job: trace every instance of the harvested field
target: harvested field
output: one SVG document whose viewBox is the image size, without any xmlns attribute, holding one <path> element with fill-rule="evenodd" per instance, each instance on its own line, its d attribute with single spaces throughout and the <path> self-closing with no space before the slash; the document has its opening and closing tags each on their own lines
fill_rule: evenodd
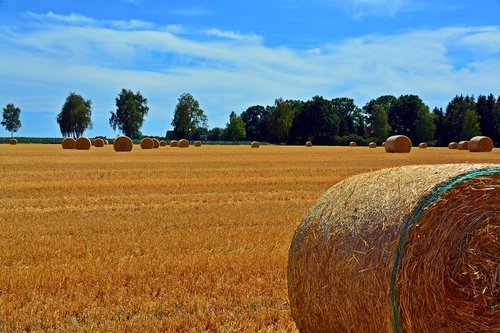
<svg viewBox="0 0 500 333">
<path fill-rule="evenodd" d="M 452 163 L 500 163 L 500 148 L 486 154 L 458 153 L 447 148 L 413 149 L 409 154 L 386 154 L 384 150 L 315 146 L 312 150 L 297 146 L 262 146 L 257 150 L 242 146 L 205 146 L 201 149 L 152 150 L 146 154 L 138 146 L 127 154 L 115 153 L 111 145 L 89 151 L 63 150 L 60 145 L 32 145 L 0 145 L 0 316 L 0 331 L 76 331 L 201 332 L 296 332 L 288 304 L 286 275 L 289 246 L 296 227 L 307 210 L 332 185 L 352 175 L 398 165 Z"/>
</svg>

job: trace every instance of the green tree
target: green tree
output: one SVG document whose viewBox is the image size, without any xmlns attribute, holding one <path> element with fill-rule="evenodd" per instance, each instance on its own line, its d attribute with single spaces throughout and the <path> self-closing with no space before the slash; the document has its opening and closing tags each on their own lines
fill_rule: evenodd
<svg viewBox="0 0 500 333">
<path fill-rule="evenodd" d="M 61 133 L 65 137 L 69 136 L 78 137 L 82 136 L 82 135 L 87 128 L 92 128 L 91 116 L 92 114 L 92 104 L 91 100 L 85 100 L 81 95 L 71 92 L 66 99 L 60 112 L 57 117 L 57 121 L 59 125 Z"/>
<path fill-rule="evenodd" d="M 417 142 L 425 138 L 433 136 L 433 132 L 431 136 L 430 130 L 423 129 L 423 127 L 418 122 L 422 120 L 425 121 L 424 126 L 429 125 L 428 118 L 432 119 L 429 109 L 417 95 L 401 95 L 391 106 L 389 113 L 389 123 L 392 129 L 392 134 L 400 134 L 408 136 L 413 142 Z"/>
<path fill-rule="evenodd" d="M 388 122 L 388 116 L 386 108 L 383 104 L 376 104 L 373 109 L 371 117 L 371 134 L 375 140 L 379 143 L 381 143 L 386 140 L 391 130 L 391 127 Z"/>
<path fill-rule="evenodd" d="M 3 119 L 1 123 L 2 127 L 3 125 L 7 131 L 11 132 L 11 137 L 13 137 L 13 133 L 17 132 L 18 130 L 21 126 L 20 116 L 21 110 L 13 104 L 9 103 L 3 109 Z"/>
<path fill-rule="evenodd" d="M 147 99 L 143 97 L 139 91 L 134 94 L 131 90 L 123 89 L 115 100 L 116 108 L 116 112 L 110 112 L 111 116 L 109 120 L 109 123 L 114 130 L 119 129 L 123 134 L 132 138 L 139 138 L 141 135 L 140 129 L 143 124 L 145 116 L 148 114 L 149 108 L 147 105 Z"/>
<path fill-rule="evenodd" d="M 492 93 L 489 96 L 479 95 L 476 104 L 476 112 L 480 119 L 480 130 L 481 134 L 492 138 L 495 136 L 496 128 L 495 110 L 496 100 Z"/>
<path fill-rule="evenodd" d="M 226 134 L 225 131 L 226 133 L 225 129 L 219 127 L 215 127 L 208 131 L 208 140 L 213 141 L 222 141 L 224 138 Z"/>
<path fill-rule="evenodd" d="M 426 142 L 434 139 L 436 128 L 434 114 L 429 112 L 429 108 L 425 105 L 421 105 L 417 112 L 415 120 L 415 131 L 414 136 L 417 140 L 417 142 Z"/>
<path fill-rule="evenodd" d="M 248 107 L 241 115 L 242 120 L 245 124 L 246 135 L 246 139 L 250 141 L 264 141 L 267 139 L 267 135 L 266 108 L 260 105 L 257 105 Z"/>
<path fill-rule="evenodd" d="M 455 96 L 449 103 L 446 109 L 446 113 L 444 121 L 444 125 L 446 132 L 446 136 L 447 142 L 453 141 L 468 140 L 471 138 L 470 134 L 476 135 L 480 133 L 479 118 L 476 113 L 476 106 L 474 97 L 465 96 L 459 95 L 461 96 Z"/>
<path fill-rule="evenodd" d="M 435 107 L 433 110 L 434 118 L 434 122 L 436 130 L 435 133 L 435 139 L 437 140 L 437 144 L 441 146 L 446 146 L 449 141 L 447 139 L 445 123 L 445 115 L 443 110 L 444 109 Z"/>
<path fill-rule="evenodd" d="M 480 130 L 480 126 L 479 117 L 474 109 L 468 108 L 464 110 L 461 125 L 460 138 L 467 140 L 473 137 L 481 134 Z"/>
<path fill-rule="evenodd" d="M 245 124 L 243 121 L 241 116 L 237 116 L 236 112 L 231 112 L 230 116 L 229 123 L 227 123 L 227 127 L 226 131 L 228 138 L 229 141 L 239 141 L 245 138 L 246 137 Z"/>
<path fill-rule="evenodd" d="M 197 128 L 207 126 L 207 118 L 204 113 L 204 112 L 200 107 L 199 103 L 190 93 L 183 93 L 178 99 L 178 103 L 176 106 L 174 113 L 174 117 L 171 124 L 174 128 L 174 133 L 178 139 L 186 138 L 190 138 Z"/>
<path fill-rule="evenodd" d="M 270 138 L 276 142 L 280 143 L 286 140 L 294 118 L 294 111 L 291 103 L 280 98 L 275 100 L 275 103 L 273 107 L 268 107 L 267 112 L 267 123 L 268 131 Z"/>
</svg>

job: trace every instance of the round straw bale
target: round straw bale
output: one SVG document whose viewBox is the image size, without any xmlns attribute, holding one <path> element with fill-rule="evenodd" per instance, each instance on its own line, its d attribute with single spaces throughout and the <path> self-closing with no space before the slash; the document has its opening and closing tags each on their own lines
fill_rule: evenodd
<svg viewBox="0 0 500 333">
<path fill-rule="evenodd" d="M 113 147 L 116 152 L 130 152 L 133 148 L 133 143 L 132 139 L 127 136 L 120 136 L 115 139 L 113 143 Z"/>
<path fill-rule="evenodd" d="M 490 137 L 482 136 L 475 136 L 469 141 L 469 145 L 468 147 L 470 152 L 489 152 L 493 150 L 493 142 Z"/>
<path fill-rule="evenodd" d="M 449 149 L 458 149 L 458 143 L 454 142 L 450 142 L 448 146 Z"/>
<path fill-rule="evenodd" d="M 13 138 L 9 139 L 9 144 L 12 145 L 16 145 L 17 144 L 17 140 Z"/>
<path fill-rule="evenodd" d="M 312 147 L 312 142 L 311 141 L 307 141 L 305 145 L 307 147 Z"/>
<path fill-rule="evenodd" d="M 446 164 L 397 167 L 355 176 L 341 182 L 329 189 L 308 211 L 297 228 L 290 247 L 288 263 L 288 292 L 292 316 L 300 332 L 498 332 L 498 267 L 499 253 L 498 236 L 500 225 L 500 164 Z"/>
<path fill-rule="evenodd" d="M 109 144 L 109 141 L 106 139 L 104 139 L 104 144 L 107 145 Z"/>
<path fill-rule="evenodd" d="M 357 143 L 353 141 L 352 140 L 349 144 L 350 147 L 356 147 L 357 145 Z"/>
<path fill-rule="evenodd" d="M 160 143 L 159 140 L 155 139 L 157 138 L 152 138 L 154 146 L 152 147 L 154 148 L 158 148 L 160 147 Z"/>
<path fill-rule="evenodd" d="M 369 144 L 369 148 L 376 148 L 377 146 L 378 145 L 374 142 L 370 142 Z"/>
<path fill-rule="evenodd" d="M 189 141 L 185 139 L 181 139 L 180 141 L 179 139 L 179 147 L 181 148 L 185 148 L 189 147 Z"/>
<path fill-rule="evenodd" d="M 179 146 L 179 142 L 176 140 L 171 140 L 170 145 L 170 147 L 177 147 Z"/>
<path fill-rule="evenodd" d="M 410 139 L 406 136 L 402 135 L 395 135 L 393 136 L 392 136 L 387 139 L 384 147 L 386 152 L 393 153 L 408 153 L 410 152 L 412 147 L 412 143 Z"/>
<path fill-rule="evenodd" d="M 98 138 L 94 140 L 94 146 L 97 147 L 104 147 L 105 143 L 103 139 L 99 138 Z"/>
<path fill-rule="evenodd" d="M 198 140 L 199 141 L 195 141 L 194 146 L 197 147 L 201 147 L 202 146 L 202 142 Z"/>
<path fill-rule="evenodd" d="M 257 141 L 252 141 L 251 144 L 251 148 L 258 148 L 260 147 L 260 143 Z"/>
<path fill-rule="evenodd" d="M 423 142 L 419 144 L 419 148 L 424 149 L 428 148 L 428 147 L 427 143 Z"/>
<path fill-rule="evenodd" d="M 91 146 L 92 146 L 91 141 L 91 140 L 86 137 L 80 137 L 76 139 L 75 144 L 75 148 L 78 150 L 90 150 Z"/>
<path fill-rule="evenodd" d="M 460 150 L 468 150 L 469 142 L 470 141 L 460 141 L 459 143 L 458 141 L 457 149 Z"/>
<path fill-rule="evenodd" d="M 165 147 L 167 144 L 165 140 L 162 140 L 158 143 L 160 143 L 160 147 Z"/>
<path fill-rule="evenodd" d="M 75 149 L 76 147 L 75 143 L 75 139 L 73 138 L 64 138 L 62 142 L 62 148 L 65 149 Z"/>
<path fill-rule="evenodd" d="M 384 142 L 386 141 L 382 142 L 382 147 L 385 147 L 386 142 Z"/>
<path fill-rule="evenodd" d="M 154 141 L 150 138 L 144 138 L 140 141 L 140 145 L 142 149 L 153 149 L 154 147 Z"/>
</svg>

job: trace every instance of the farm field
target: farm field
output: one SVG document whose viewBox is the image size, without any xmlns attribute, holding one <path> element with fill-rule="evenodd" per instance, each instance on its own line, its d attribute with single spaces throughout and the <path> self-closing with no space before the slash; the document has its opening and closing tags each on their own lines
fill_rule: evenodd
<svg viewBox="0 0 500 333">
<path fill-rule="evenodd" d="M 0 145 L 0 332 L 102 332 L 113 331 L 146 332 L 164 331 L 171 332 L 296 332 L 295 326 L 290 316 L 287 298 L 286 271 L 288 251 L 293 233 L 302 216 L 326 189 L 352 175 L 388 167 L 413 164 L 464 163 L 500 163 L 500 148 L 488 153 L 472 153 L 444 148 L 412 149 L 410 154 L 386 154 L 383 148 L 343 147 L 262 146 L 256 150 L 246 146 L 212 146 L 142 150 L 136 145 L 131 153 L 115 153 L 111 145 L 86 151 L 63 150 L 60 145 Z"/>
</svg>

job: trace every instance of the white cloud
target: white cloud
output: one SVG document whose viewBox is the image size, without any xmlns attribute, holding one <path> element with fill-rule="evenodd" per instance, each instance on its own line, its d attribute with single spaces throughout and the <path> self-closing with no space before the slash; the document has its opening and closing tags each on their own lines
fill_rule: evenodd
<svg viewBox="0 0 500 333">
<path fill-rule="evenodd" d="M 227 31 L 223 31 L 215 28 L 211 28 L 213 29 L 208 29 L 203 31 L 209 36 L 217 37 L 221 38 L 230 39 L 238 41 L 251 42 L 256 42 L 256 43 L 260 42 L 262 38 L 260 36 L 253 34 L 240 34 L 239 32 Z"/>
<path fill-rule="evenodd" d="M 356 19 L 362 18 L 368 16 L 394 16 L 400 11 L 404 8 L 408 1 L 409 0 L 324 0 L 342 9 L 347 12 L 350 16 Z"/>
<path fill-rule="evenodd" d="M 203 16 L 211 14 L 208 10 L 202 7 L 188 7 L 186 8 L 182 8 L 175 10 L 171 11 L 171 14 L 183 16 Z"/>
</svg>

